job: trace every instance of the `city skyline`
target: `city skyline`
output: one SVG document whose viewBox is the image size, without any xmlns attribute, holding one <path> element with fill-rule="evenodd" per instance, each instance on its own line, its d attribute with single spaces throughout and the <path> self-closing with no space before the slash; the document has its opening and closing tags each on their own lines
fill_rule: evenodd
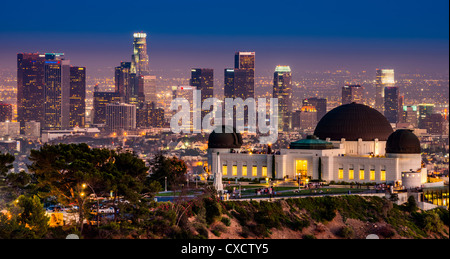
<svg viewBox="0 0 450 259">
<path fill-rule="evenodd" d="M 438 1 L 427 4 L 416 2 L 397 1 L 389 4 L 390 8 L 382 8 L 386 1 L 374 6 L 358 1 L 345 1 L 338 4 L 328 0 L 321 5 L 312 2 L 294 1 L 282 1 L 279 5 L 288 7 L 285 15 L 270 12 L 268 1 L 244 1 L 239 5 L 233 1 L 224 6 L 199 0 L 189 3 L 178 3 L 172 7 L 162 3 L 145 2 L 139 3 L 148 16 L 140 17 L 130 11 L 110 9 L 109 5 L 102 6 L 102 0 L 91 4 L 92 12 L 84 1 L 66 13 L 69 18 L 78 15 L 85 15 L 84 19 L 65 19 L 56 25 L 49 26 L 44 19 L 37 19 L 32 24 L 28 18 L 19 19 L 52 5 L 54 1 L 46 1 L 47 5 L 42 5 L 26 1 L 21 6 L 22 14 L 16 17 L 9 13 L 2 13 L 0 20 L 4 26 L 0 30 L 0 69 L 15 69 L 15 54 L 25 52 L 62 52 L 71 57 L 73 63 L 86 65 L 88 76 L 110 77 L 118 61 L 129 61 L 133 45 L 131 41 L 135 32 L 147 32 L 149 65 L 154 75 L 165 76 L 188 75 L 191 67 L 211 67 L 220 75 L 223 68 L 232 67 L 233 63 L 228 57 L 229 53 L 249 50 L 257 53 L 256 76 L 270 74 L 277 65 L 290 65 L 294 75 L 306 71 L 319 71 L 340 69 L 372 71 L 377 68 L 390 67 L 399 72 L 448 73 L 448 1 Z M 234 13 L 235 7 L 252 10 L 246 14 L 251 23 L 234 26 L 228 22 Z M 14 9 L 16 4 L 8 2 L 3 10 Z M 124 15 L 119 24 L 115 19 L 115 14 Z M 66 4 L 57 3 L 61 9 L 68 8 Z M 196 4 L 202 4 L 202 8 L 195 8 Z M 272 19 L 264 19 L 270 14 Z M 199 23 L 205 26 L 194 26 Z"/>
</svg>

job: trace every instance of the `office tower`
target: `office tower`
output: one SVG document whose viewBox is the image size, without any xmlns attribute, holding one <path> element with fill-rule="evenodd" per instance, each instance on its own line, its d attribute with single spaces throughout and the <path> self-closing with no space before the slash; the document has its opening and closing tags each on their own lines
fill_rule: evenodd
<svg viewBox="0 0 450 259">
<path fill-rule="evenodd" d="M 43 129 L 50 130 L 56 130 L 70 127 L 69 124 L 70 103 L 69 99 L 70 91 L 70 66 L 69 61 L 64 59 L 64 53 L 45 53 L 44 72 L 44 95 L 45 99 L 44 108 L 44 122 Z"/>
<path fill-rule="evenodd" d="M 14 138 L 19 136 L 20 134 L 20 122 L 16 122 L 7 121 L 3 122 L 0 122 L 0 137 L 2 138 L 7 137 Z"/>
<path fill-rule="evenodd" d="M 241 98 L 244 100 L 248 98 L 254 98 L 255 87 L 254 83 L 255 79 L 255 52 L 236 52 L 235 57 L 234 82 L 233 98 Z"/>
<path fill-rule="evenodd" d="M 421 125 L 422 129 L 426 129 L 428 134 L 439 135 L 444 135 L 445 127 L 445 123 L 444 116 L 440 114 L 435 113 L 433 114 L 427 115 L 427 117 L 423 120 Z"/>
<path fill-rule="evenodd" d="M 138 75 L 138 76 L 143 75 L 149 75 L 150 72 L 149 67 L 149 59 L 147 51 L 147 43 L 146 39 L 148 34 L 140 32 L 142 33 L 135 33 L 133 34 L 134 38 L 133 45 L 133 52 L 131 66 L 131 73 Z"/>
<path fill-rule="evenodd" d="M 0 102 L 0 122 L 11 121 L 12 121 L 13 117 L 13 108 L 11 104 L 8 104 Z"/>
<path fill-rule="evenodd" d="M 273 98 L 278 98 L 278 121 L 279 129 L 283 131 L 287 131 L 292 128 L 290 124 L 291 123 L 292 101 L 292 87 L 291 82 L 292 74 L 291 70 L 289 66 L 277 66 L 275 70 L 274 77 L 273 94 Z"/>
<path fill-rule="evenodd" d="M 161 128 L 165 126 L 165 118 L 164 109 L 156 107 L 156 103 L 152 102 L 153 103 L 148 103 L 144 104 L 142 108 L 138 110 L 137 109 L 138 114 L 137 116 L 138 118 L 137 123 L 138 127 L 143 128 L 151 128 L 149 127 Z"/>
<path fill-rule="evenodd" d="M 122 98 L 118 92 L 99 92 L 97 88 L 97 91 L 94 91 L 93 102 L 93 124 L 105 124 L 106 122 L 106 105 L 108 104 L 120 102 Z"/>
<path fill-rule="evenodd" d="M 377 69 L 376 72 L 376 84 L 375 105 L 375 109 L 382 113 L 384 112 L 384 102 L 385 90 L 384 92 L 385 87 L 390 87 L 395 86 L 395 77 L 394 70 L 392 69 Z"/>
<path fill-rule="evenodd" d="M 234 85 L 235 69 L 225 69 L 224 74 L 224 79 L 225 77 L 224 84 L 224 94 L 225 98 L 234 98 Z"/>
<path fill-rule="evenodd" d="M 385 87 L 385 95 L 384 100 L 385 98 L 384 107 L 384 114 L 390 123 L 397 123 L 398 121 L 398 116 L 399 106 L 398 108 L 399 102 L 399 91 L 398 87 Z"/>
<path fill-rule="evenodd" d="M 196 87 L 196 89 L 201 91 L 201 100 L 202 102 L 208 98 L 213 98 L 214 96 L 214 73 L 213 69 L 203 68 L 196 68 L 191 70 L 191 74 L 190 85 Z"/>
<path fill-rule="evenodd" d="M 157 104 L 158 100 L 157 96 L 156 83 L 156 76 L 148 76 L 150 75 L 143 76 L 141 75 L 139 79 L 139 89 L 140 103 L 153 103 Z"/>
<path fill-rule="evenodd" d="M 19 53 L 17 57 L 17 119 L 21 124 L 22 131 L 25 128 L 25 122 L 34 120 L 43 123 L 44 121 L 44 87 L 45 83 L 44 76 L 44 69 L 45 55 L 36 53 Z"/>
<path fill-rule="evenodd" d="M 41 126 L 40 122 L 34 121 L 28 121 L 30 122 L 25 122 L 25 124 L 24 135 L 28 138 L 39 138 L 40 136 Z"/>
<path fill-rule="evenodd" d="M 418 107 L 419 118 L 418 119 L 418 127 L 422 129 L 425 129 L 425 127 L 424 123 L 425 119 L 433 114 L 434 106 L 434 104 L 419 104 Z"/>
<path fill-rule="evenodd" d="M 317 122 L 317 111 L 315 107 L 313 106 L 303 106 L 300 111 L 299 116 L 299 127 L 301 131 L 307 132 L 312 131 L 316 128 Z"/>
<path fill-rule="evenodd" d="M 404 100 L 404 96 L 402 95 L 403 96 L 399 96 L 398 101 L 398 107 L 397 114 L 398 122 L 403 122 L 403 112 Z"/>
<path fill-rule="evenodd" d="M 304 99 L 302 105 L 305 106 L 314 106 L 317 111 L 317 121 L 318 123 L 327 112 L 327 99 L 323 98 L 318 98 L 314 97 L 312 98 Z"/>
<path fill-rule="evenodd" d="M 413 127 L 417 127 L 418 125 L 418 113 L 417 106 L 403 106 L 403 110 L 402 123 L 404 123 L 412 126 Z"/>
<path fill-rule="evenodd" d="M 179 98 L 184 99 L 188 101 L 190 105 L 190 114 L 189 118 L 182 118 L 184 121 L 185 119 L 189 121 L 189 123 L 186 123 L 187 127 L 188 128 L 182 127 L 181 126 L 181 130 L 185 132 L 192 132 L 196 130 L 201 130 L 202 125 L 198 125 L 196 126 L 200 126 L 200 128 L 196 127 L 194 120 L 194 102 L 193 98 L 194 96 L 194 92 L 197 90 L 195 86 L 177 86 L 179 87 L 174 87 L 172 88 L 173 94 L 173 99 L 175 99 Z M 173 112 L 174 114 L 180 111 L 181 107 L 180 106 L 178 110 Z M 179 124 L 180 126 L 183 124 Z"/>
<path fill-rule="evenodd" d="M 75 127 L 79 127 L 81 128 L 85 127 L 86 121 L 85 115 L 86 111 L 86 67 L 70 67 L 70 114 L 69 125 L 71 128 Z"/>
<path fill-rule="evenodd" d="M 363 100 L 364 92 L 363 94 L 364 88 L 359 85 L 346 85 L 342 87 L 342 105 L 353 103 L 353 102 L 363 104 L 364 102 L 364 98 Z"/>
<path fill-rule="evenodd" d="M 115 91 L 119 93 L 119 95 L 124 99 L 122 100 L 126 102 L 128 99 L 130 88 L 130 84 L 132 83 L 131 74 L 131 62 L 121 62 L 120 66 L 116 67 L 115 70 Z"/>
<path fill-rule="evenodd" d="M 112 103 L 106 105 L 106 128 L 112 132 L 126 130 L 132 130 L 136 128 L 136 106 L 134 105 L 123 103 Z"/>
<path fill-rule="evenodd" d="M 300 130 L 300 116 L 301 110 L 297 110 L 293 112 L 292 111 L 291 122 L 290 122 L 292 129 L 298 130 L 299 128 Z"/>
<path fill-rule="evenodd" d="M 209 98 L 214 98 L 214 70 L 206 68 L 197 68 L 191 70 L 191 74 L 190 85 L 201 91 L 201 100 L 199 104 L 199 110 L 201 110 L 201 122 L 203 119 L 211 110 L 202 111 L 202 106 L 205 100 Z"/>
</svg>

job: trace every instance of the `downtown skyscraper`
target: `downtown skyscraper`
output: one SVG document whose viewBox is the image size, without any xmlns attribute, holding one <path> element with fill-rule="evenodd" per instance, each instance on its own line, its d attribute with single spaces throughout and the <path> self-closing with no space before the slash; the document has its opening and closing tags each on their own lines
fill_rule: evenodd
<svg viewBox="0 0 450 259">
<path fill-rule="evenodd" d="M 44 72 L 44 82 L 45 80 L 44 89 L 44 120 L 43 129 L 52 130 L 64 129 L 69 127 L 70 99 L 70 62 L 64 58 L 64 53 L 45 53 Z"/>
<path fill-rule="evenodd" d="M 131 73 L 138 75 L 148 75 L 150 74 L 149 65 L 149 59 L 147 51 L 147 34 L 145 33 L 139 32 L 141 33 L 134 33 L 133 35 L 134 39 L 133 44 L 133 53 L 131 63 Z"/>
<path fill-rule="evenodd" d="M 292 100 L 293 94 L 291 82 L 292 80 L 292 72 L 290 66 L 277 66 L 275 70 L 274 77 L 273 94 L 273 98 L 278 98 L 278 124 L 280 130 L 286 131 L 293 127 L 291 125 L 292 107 Z"/>
<path fill-rule="evenodd" d="M 70 128 L 78 127 L 80 128 L 84 128 L 86 124 L 86 75 L 86 68 L 82 67 L 72 66 L 70 69 L 70 101 L 69 124 Z"/>
<path fill-rule="evenodd" d="M 353 103 L 353 102 L 357 103 L 364 104 L 363 97 L 363 92 L 364 88 L 359 85 L 345 85 L 342 89 L 342 105 L 347 104 Z"/>
<path fill-rule="evenodd" d="M 235 55 L 234 69 L 229 68 L 225 70 L 224 77 L 224 92 L 225 98 L 231 98 L 235 99 L 240 98 L 243 100 L 250 98 L 254 98 L 255 88 L 255 52 L 236 52 Z M 230 114 L 226 115 L 226 117 L 232 116 L 234 121 L 238 124 L 237 120 L 236 111 L 242 108 L 244 109 L 244 116 L 243 120 L 244 125 L 248 125 L 248 106 L 240 107 L 236 106 L 234 111 L 232 115 Z"/>
<path fill-rule="evenodd" d="M 235 55 L 234 80 L 234 98 L 241 98 L 244 100 L 248 98 L 254 98 L 255 88 L 255 52 L 236 52 Z"/>
<path fill-rule="evenodd" d="M 65 59 L 64 53 L 48 53 L 44 54 L 34 53 L 19 53 L 17 57 L 17 97 L 18 121 L 20 122 L 22 131 L 25 129 L 25 124 L 32 121 L 39 122 L 42 128 L 46 130 L 55 130 L 68 128 L 73 126 L 71 116 L 71 108 L 73 117 L 78 117 L 77 121 L 81 122 L 81 117 L 84 117 L 85 109 L 83 104 L 85 101 L 85 68 L 83 68 L 83 75 L 79 74 L 81 67 L 71 68 L 70 61 Z M 80 127 L 84 126 L 85 122 L 75 124 Z"/>
<path fill-rule="evenodd" d="M 392 86 L 394 87 L 387 87 L 385 88 L 384 105 L 384 114 L 390 123 L 397 123 L 399 120 L 399 91 L 398 87 Z"/>
<path fill-rule="evenodd" d="M 383 114 L 384 112 L 384 106 L 385 88 L 387 87 L 391 87 L 395 86 L 395 73 L 393 69 L 377 69 L 376 72 L 376 82 L 375 89 L 376 87 L 375 100 L 375 109 L 379 111 L 379 112 Z"/>
<path fill-rule="evenodd" d="M 26 122 L 33 121 L 37 121 L 42 124 L 44 121 L 44 87 L 45 83 L 44 76 L 44 69 L 45 55 L 37 53 L 19 53 L 17 56 L 17 113 L 18 117 L 17 119 L 21 126 L 22 131 L 24 130 Z"/>
</svg>

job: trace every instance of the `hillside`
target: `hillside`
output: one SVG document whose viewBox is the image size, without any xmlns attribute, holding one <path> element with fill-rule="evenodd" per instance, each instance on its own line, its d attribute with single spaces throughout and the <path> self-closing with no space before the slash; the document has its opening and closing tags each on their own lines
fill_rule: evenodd
<svg viewBox="0 0 450 259">
<path fill-rule="evenodd" d="M 211 198 L 203 200 L 204 206 L 200 207 L 193 205 L 191 216 L 183 222 L 182 229 L 189 232 L 190 237 L 217 239 L 267 238 L 276 239 L 364 239 L 370 234 L 375 234 L 382 238 L 400 239 L 431 238 L 449 238 L 449 210 L 439 209 L 426 212 L 418 210 L 413 204 L 398 206 L 387 200 L 376 197 L 341 196 L 339 197 L 324 197 L 280 200 L 271 202 L 263 201 L 259 202 L 255 201 L 250 202 L 230 201 L 225 202 L 215 201 Z"/>
<path fill-rule="evenodd" d="M 417 208 L 414 202 L 399 206 L 386 199 L 377 197 L 364 197 L 353 195 L 335 196 L 290 199 L 271 201 L 220 201 L 211 196 L 207 196 L 184 202 L 169 203 L 153 203 L 149 211 L 138 221 L 133 222 L 111 223 L 102 226 L 98 229 L 94 226 L 86 226 L 85 238 L 169 239 L 321 239 L 364 239 L 371 234 L 376 234 L 382 239 L 449 239 L 449 211 L 441 208 L 430 211 L 422 211 Z"/>
</svg>

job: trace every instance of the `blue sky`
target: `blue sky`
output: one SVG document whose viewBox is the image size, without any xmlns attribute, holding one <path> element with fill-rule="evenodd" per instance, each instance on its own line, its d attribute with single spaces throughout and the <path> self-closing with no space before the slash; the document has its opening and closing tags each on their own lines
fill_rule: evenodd
<svg viewBox="0 0 450 259">
<path fill-rule="evenodd" d="M 449 0 L 418 1 L 414 0 L 386 0 L 370 1 L 364 0 L 320 1 L 286 0 L 270 1 L 262 0 L 220 1 L 216 0 L 116 1 L 88 1 L 84 0 L 70 1 L 55 0 L 37 1 L 3 1 L 0 10 L 0 67 L 15 67 L 15 55 L 19 52 L 64 52 L 77 65 L 85 65 L 93 71 L 104 70 L 130 58 L 133 31 L 143 31 L 149 34 L 149 49 L 152 69 L 158 70 L 197 67 L 211 67 L 219 69 L 232 66 L 234 50 L 256 50 L 258 64 L 262 70 L 270 70 L 278 64 L 289 64 L 299 70 L 324 70 L 336 68 L 367 69 L 383 66 L 395 67 L 401 71 L 428 70 L 448 71 Z"/>
</svg>

